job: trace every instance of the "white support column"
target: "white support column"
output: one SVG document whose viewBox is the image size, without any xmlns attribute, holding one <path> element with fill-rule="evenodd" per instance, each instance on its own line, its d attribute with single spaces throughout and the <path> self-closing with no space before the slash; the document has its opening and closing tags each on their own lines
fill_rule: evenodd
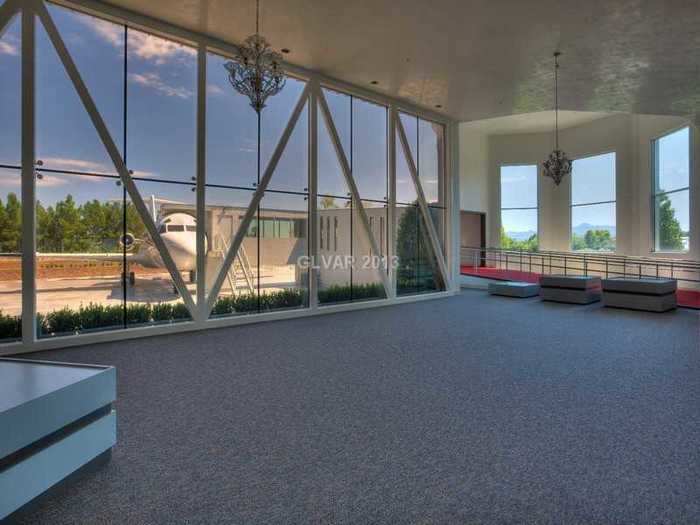
<svg viewBox="0 0 700 525">
<path fill-rule="evenodd" d="M 219 274 L 210 291 L 207 303 L 207 312 L 211 312 L 227 273 L 248 230 L 251 221 L 256 212 L 261 200 L 291 135 L 302 111 L 309 98 L 310 87 L 308 82 L 295 106 L 295 107 L 288 123 L 277 145 L 247 209 L 239 225 L 228 252 L 222 264 Z"/>
<path fill-rule="evenodd" d="M 9 23 L 17 12 L 18 10 L 18 0 L 7 0 L 0 8 L 0 37 L 2 36 Z"/>
<path fill-rule="evenodd" d="M 451 289 L 451 280 L 447 270 L 446 264 L 434 224 L 428 208 L 419 178 L 414 160 L 411 154 L 409 145 L 399 116 L 395 115 L 395 124 L 409 170 L 411 176 L 415 186 L 419 207 L 425 222 L 430 243 L 442 278 L 446 289 Z"/>
<path fill-rule="evenodd" d="M 206 180 L 206 137 L 207 55 L 205 46 L 201 43 L 198 48 L 197 91 L 197 117 L 196 164 L 197 168 L 196 181 L 196 199 L 197 235 L 196 239 L 197 247 L 197 277 L 196 281 L 197 291 L 196 298 L 200 321 L 205 320 L 208 316 L 206 297 L 206 268 L 207 258 L 205 242 L 206 236 L 206 190 L 205 186 Z"/>
<path fill-rule="evenodd" d="M 182 277 L 157 230 L 153 219 L 138 191 L 110 134 L 73 60 L 48 11 L 42 2 L 36 4 L 37 13 L 70 79 L 114 165 L 131 199 L 174 282 L 176 288 L 182 298 L 192 317 L 195 321 L 199 319 L 198 311 Z M 27 89 L 23 84 L 23 91 Z"/>
<path fill-rule="evenodd" d="M 318 283 L 319 273 L 317 267 L 319 259 L 318 254 L 318 239 L 317 234 L 318 230 L 317 201 L 318 175 L 318 154 L 317 141 L 318 117 L 317 104 L 320 87 L 318 80 L 314 77 L 310 82 L 309 111 L 309 178 L 308 185 L 309 204 L 308 237 L 309 254 L 313 263 L 308 269 L 309 281 L 309 307 L 314 310 L 318 308 Z"/>
<path fill-rule="evenodd" d="M 368 218 L 360 197 L 358 189 L 352 174 L 329 109 L 324 94 L 320 90 L 318 99 L 326 125 L 338 159 L 353 200 L 353 204 L 357 203 L 357 207 L 363 227 L 368 237 L 371 249 L 374 254 L 380 253 L 370 227 Z M 382 281 L 387 299 L 391 297 L 390 292 L 391 287 L 388 276 L 386 271 L 380 267 L 377 271 Z"/>
<path fill-rule="evenodd" d="M 388 137 L 389 190 L 389 202 L 387 226 L 387 237 L 388 241 L 387 250 L 387 259 L 389 267 L 389 274 L 391 298 L 396 298 L 397 282 L 396 268 L 394 264 L 394 259 L 396 248 L 396 148 L 395 139 L 396 135 L 395 124 L 395 120 L 397 111 L 396 106 L 392 104 L 389 108 Z"/>
<path fill-rule="evenodd" d="M 36 254 L 35 213 L 35 55 L 34 21 L 35 0 L 25 2 L 22 9 L 21 70 L 22 91 L 21 96 L 21 145 L 22 173 L 21 177 L 22 225 L 22 339 L 24 346 L 31 346 L 37 337 L 36 316 L 36 289 L 35 276 Z"/>
<path fill-rule="evenodd" d="M 444 162 L 446 187 L 448 194 L 445 199 L 446 211 L 445 225 L 446 229 L 446 250 L 450 263 L 449 268 L 451 275 L 452 290 L 456 292 L 460 290 L 460 263 L 461 251 L 460 216 L 459 159 L 459 126 L 455 123 L 446 124 L 446 132 L 444 152 L 445 158 Z"/>
</svg>

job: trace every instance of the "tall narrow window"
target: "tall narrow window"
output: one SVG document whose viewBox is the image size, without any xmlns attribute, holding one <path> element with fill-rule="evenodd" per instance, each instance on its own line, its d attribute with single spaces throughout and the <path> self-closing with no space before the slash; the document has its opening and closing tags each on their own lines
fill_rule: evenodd
<svg viewBox="0 0 700 525">
<path fill-rule="evenodd" d="M 513 165 L 500 167 L 501 205 L 501 247 L 507 249 L 519 249 L 533 251 L 538 249 L 538 198 L 537 165 Z"/>
<path fill-rule="evenodd" d="M 572 250 L 615 251 L 616 247 L 616 154 L 613 152 L 579 159 L 573 161 L 571 185 L 571 244 Z"/>
<path fill-rule="evenodd" d="M 653 159 L 653 225 L 654 251 L 679 252 L 688 251 L 690 232 L 689 222 L 690 150 L 690 131 L 687 127 L 654 140 L 652 149 Z"/>
</svg>

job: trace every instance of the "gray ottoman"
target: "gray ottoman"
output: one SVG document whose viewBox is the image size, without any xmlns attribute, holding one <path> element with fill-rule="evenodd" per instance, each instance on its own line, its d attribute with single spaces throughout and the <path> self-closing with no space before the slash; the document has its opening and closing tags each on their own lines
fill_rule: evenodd
<svg viewBox="0 0 700 525">
<path fill-rule="evenodd" d="M 537 296 L 539 293 L 540 288 L 538 284 L 534 283 L 520 282 L 503 281 L 489 283 L 488 290 L 489 294 L 496 295 L 520 298 L 527 298 Z"/>
<path fill-rule="evenodd" d="M 612 278 L 602 280 L 603 292 L 603 302 L 604 306 L 656 312 L 665 312 L 676 308 L 677 304 L 676 297 L 677 281 L 672 279 L 657 279 L 649 278 L 641 279 L 619 278 Z"/>
<path fill-rule="evenodd" d="M 578 304 L 590 304 L 599 301 L 601 297 L 601 278 L 592 276 L 543 275 L 540 279 L 540 297 L 546 301 L 551 301 Z"/>
</svg>

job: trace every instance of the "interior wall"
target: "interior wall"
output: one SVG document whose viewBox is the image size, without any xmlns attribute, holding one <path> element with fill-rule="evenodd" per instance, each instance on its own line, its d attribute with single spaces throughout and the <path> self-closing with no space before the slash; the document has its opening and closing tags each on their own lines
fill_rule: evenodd
<svg viewBox="0 0 700 525">
<path fill-rule="evenodd" d="M 615 151 L 616 155 L 616 200 L 617 254 L 645 256 L 671 256 L 653 253 L 653 240 L 651 232 L 651 140 L 689 124 L 688 120 L 680 117 L 646 115 L 616 114 L 592 122 L 562 130 L 560 134 L 560 147 L 573 159 Z M 460 153 L 461 165 L 461 209 L 468 210 L 474 206 L 483 206 L 478 210 L 487 212 L 487 245 L 494 247 L 500 246 L 500 166 L 511 164 L 537 164 L 541 168 L 541 164 L 554 147 L 553 133 L 521 133 L 509 135 L 484 135 L 473 123 L 465 125 L 467 132 L 462 134 Z M 538 180 L 539 215 L 538 220 L 540 248 L 544 250 L 566 251 L 570 249 L 570 178 L 565 178 L 559 186 L 539 175 Z M 691 157 L 691 172 L 690 221 L 691 229 L 690 250 L 688 254 L 672 254 L 676 258 L 700 259 L 700 209 L 700 174 L 693 160 L 700 158 L 700 137 L 696 126 L 691 125 L 691 139 L 693 146 Z"/>
<path fill-rule="evenodd" d="M 488 162 L 489 156 L 489 137 L 475 129 L 471 127 L 469 123 L 461 123 L 459 127 L 459 150 L 460 210 L 475 212 L 486 213 L 489 219 L 489 195 L 490 191 Z M 487 220 L 486 229 L 486 238 L 489 239 L 489 224 Z"/>
</svg>

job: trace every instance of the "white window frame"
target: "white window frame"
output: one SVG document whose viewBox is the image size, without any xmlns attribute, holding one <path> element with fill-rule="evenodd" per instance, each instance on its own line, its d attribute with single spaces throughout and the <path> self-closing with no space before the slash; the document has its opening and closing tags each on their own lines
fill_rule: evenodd
<svg viewBox="0 0 700 525">
<path fill-rule="evenodd" d="M 694 142 L 693 127 L 688 124 L 668 130 L 661 134 L 653 137 L 650 141 L 650 173 L 651 179 L 650 204 L 650 252 L 656 254 L 661 254 L 684 255 L 690 252 L 693 234 L 692 229 L 692 218 L 690 217 L 692 208 L 692 190 L 691 190 L 693 175 L 693 146 Z M 685 250 L 666 250 L 658 249 L 656 235 L 656 198 L 662 195 L 668 195 L 682 192 L 688 191 L 689 209 L 689 223 L 688 248 Z M 668 191 L 658 191 L 656 165 L 656 156 L 657 158 L 656 146 L 659 140 L 678 132 L 688 128 L 688 151 L 689 167 L 688 186 Z"/>
<path fill-rule="evenodd" d="M 617 225 L 618 221 L 617 212 L 617 200 L 618 186 L 617 182 L 618 172 L 618 155 L 616 150 L 607 150 L 590 154 L 582 155 L 572 159 L 572 167 L 571 180 L 569 186 L 569 241 L 569 250 L 574 253 L 590 253 L 586 250 L 573 250 L 573 209 L 577 207 L 582 207 L 606 204 L 615 204 L 615 227 L 616 231 L 615 246 L 615 250 L 603 252 L 605 253 L 614 254 L 618 251 Z M 614 200 L 573 204 L 573 161 L 586 159 L 606 155 L 613 154 L 615 158 L 614 169 L 615 169 L 614 176 L 615 198 Z"/>
<path fill-rule="evenodd" d="M 7 0 L 0 7 L 0 34 L 15 15 L 22 16 L 22 198 L 23 202 L 22 289 L 22 338 L 20 342 L 0 343 L 0 355 L 21 353 L 93 343 L 243 324 L 396 304 L 447 296 L 458 292 L 459 255 L 457 226 L 458 222 L 458 181 L 454 175 L 457 155 L 456 122 L 438 113 L 289 64 L 284 64 L 286 73 L 307 83 L 275 150 L 236 235 L 230 245 L 230 250 L 207 298 L 205 291 L 205 228 L 198 229 L 198 271 L 196 299 L 189 293 L 156 229 L 147 207 L 140 196 L 109 131 L 43 0 Z M 398 119 L 399 110 L 445 126 L 445 155 L 450 159 L 444 163 L 444 204 L 448 214 L 446 251 L 444 256 L 434 229 L 429 227 L 430 240 L 446 287 L 444 291 L 396 297 L 393 271 L 382 272 L 382 283 L 387 290 L 387 298 L 369 302 L 321 306 L 317 304 L 316 278 L 309 279 L 309 307 L 302 309 L 224 318 L 209 318 L 209 311 L 240 243 L 259 203 L 303 107 L 309 107 L 309 232 L 315 232 L 308 236 L 310 254 L 317 257 L 317 139 L 318 118 L 330 118 L 321 86 L 386 106 L 388 110 L 388 144 L 389 194 L 388 250 L 391 256 L 395 234 L 395 182 L 396 134 L 406 149 L 405 135 Z M 145 223 L 192 317 L 191 321 L 169 325 L 151 326 L 39 339 L 36 335 L 36 286 L 34 280 L 36 261 L 35 216 L 34 209 L 35 195 L 34 166 L 36 162 L 34 128 L 35 96 L 34 82 L 35 48 L 33 35 L 35 22 L 44 27 L 73 85 L 135 206 Z M 197 51 L 197 110 L 196 121 L 197 221 L 204 225 L 206 160 L 206 69 L 207 53 L 212 52 L 225 57 L 234 57 L 236 47 L 218 39 L 94 0 L 56 0 L 56 4 L 191 46 Z M 369 223 L 346 162 L 342 165 L 365 229 Z M 428 224 L 432 226 L 423 194 L 419 196 L 419 204 Z M 412 178 L 417 178 L 416 171 L 407 155 Z M 340 146 L 336 133 L 333 141 L 336 149 Z"/>
<path fill-rule="evenodd" d="M 540 165 L 537 163 L 503 163 L 498 165 L 498 177 L 499 175 L 498 186 L 499 212 L 498 220 L 499 222 L 499 233 L 502 226 L 502 212 L 510 210 L 536 210 L 537 214 L 537 242 L 538 250 L 541 240 L 541 235 L 540 206 L 539 208 L 540 201 L 539 197 L 540 189 Z M 504 208 L 502 205 L 502 168 L 507 167 L 532 167 L 533 165 L 536 169 L 536 206 L 532 207 L 510 207 Z M 499 244 L 500 242 L 500 232 L 499 234 Z"/>
</svg>

